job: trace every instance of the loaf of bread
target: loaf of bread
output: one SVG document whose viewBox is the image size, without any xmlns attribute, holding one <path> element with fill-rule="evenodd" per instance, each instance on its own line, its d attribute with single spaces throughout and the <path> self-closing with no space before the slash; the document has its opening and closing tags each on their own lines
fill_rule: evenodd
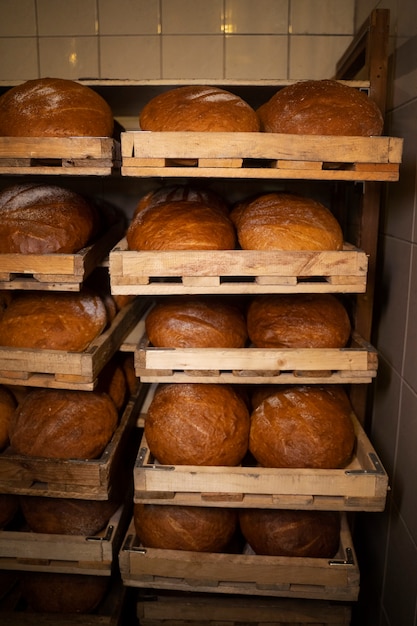
<svg viewBox="0 0 417 626">
<path fill-rule="evenodd" d="M 27 183 L 12 186 L 0 191 L 0 253 L 42 254 L 57 253 L 74 253 L 84 247 L 98 231 L 98 215 L 95 207 L 80 195 L 67 189 L 54 185 L 49 185 L 34 183 Z"/>
<path fill-rule="evenodd" d="M 144 430 L 150 452 L 162 464 L 225 466 L 236 466 L 241 462 L 248 449 L 249 425 L 249 411 L 241 395 L 236 392 L 231 385 L 223 384 L 185 383 L 160 385 L 156 390 L 146 417 Z"/>
<path fill-rule="evenodd" d="M 363 92 L 349 85 L 332 80 L 305 80 L 286 86 L 273 95 L 270 99 L 257 110 L 261 123 L 261 129 L 265 132 L 309 135 L 369 136 L 376 136 L 381 134 L 383 129 L 383 118 L 381 112 L 375 102 Z"/>
<path fill-rule="evenodd" d="M 236 232 L 232 222 L 229 217 L 220 211 L 198 201 L 178 200 L 171 202 L 166 202 L 139 213 L 132 220 L 127 230 L 126 237 L 129 250 L 231 250 L 235 248 L 236 242 Z"/>
<path fill-rule="evenodd" d="M 111 580 L 109 576 L 98 576 L 86 574 L 26 571 L 22 575 L 21 586 L 22 595 L 31 610 L 38 613 L 77 614 L 87 614 L 93 612 L 104 599 Z"/>
<path fill-rule="evenodd" d="M 233 224 L 227 215 L 218 210 L 197 201 L 173 201 L 157 205 L 145 211 L 140 212 L 132 219 L 126 234 L 127 243 L 130 250 L 218 250 L 234 249 L 236 244 L 236 233 Z"/>
<path fill-rule="evenodd" d="M 20 404 L 14 414 L 10 424 L 10 442 L 12 450 L 16 453 L 32 457 L 70 459 L 94 459 L 100 456 L 111 439 L 118 423 L 118 413 L 112 400 L 107 394 L 94 391 L 82 391 L 40 388 L 30 392 Z"/>
<path fill-rule="evenodd" d="M 106 308 L 101 298 L 91 291 L 84 289 L 79 292 L 68 292 L 38 291 L 16 292 L 0 319 L 0 345 L 18 348 L 27 348 L 70 351 L 75 352 L 83 351 L 106 327 L 108 321 Z"/>
<path fill-rule="evenodd" d="M 351 326 L 349 317 L 346 309 L 339 299 L 333 294 L 301 294 L 267 294 L 259 296 L 253 298 L 248 307 L 247 316 L 247 327 L 250 340 L 256 348 L 342 348 L 346 346 L 351 334 Z"/>
<path fill-rule="evenodd" d="M 271 509 L 240 509 L 239 514 L 239 523 L 242 533 L 249 545 L 256 554 L 262 555 L 282 557 L 326 558 L 333 558 L 338 551 L 340 540 L 340 514 L 335 511 L 331 511 Z"/>
<path fill-rule="evenodd" d="M 139 125 L 142 130 L 155 131 L 187 131 L 242 132 L 259 131 L 260 126 L 258 116 L 252 107 L 240 97 L 228 91 L 212 86 L 183 86 L 158 94 L 145 105 L 139 115 Z"/>
<path fill-rule="evenodd" d="M 222 212 L 227 215 L 229 214 L 229 205 L 224 198 L 212 190 L 207 188 L 182 184 L 171 185 L 159 187 L 147 193 L 141 197 L 135 209 L 133 217 L 145 210 L 161 204 L 165 204 L 166 202 L 181 201 L 201 202 L 203 205 L 212 207 Z"/>
<path fill-rule="evenodd" d="M 95 535 L 104 528 L 119 506 L 114 500 L 83 500 L 79 499 L 36 496 L 20 496 L 20 506 L 25 520 L 31 531 L 39 533 L 52 534 L 77 535 L 84 536 Z"/>
<path fill-rule="evenodd" d="M 15 494 L 0 494 L 0 530 L 5 528 L 12 521 L 16 515 L 19 509 L 19 497 Z"/>
<path fill-rule="evenodd" d="M 165 505 L 141 504 L 135 503 L 134 508 L 134 524 L 137 536 L 144 547 L 169 550 L 179 550 L 203 552 L 220 552 L 226 549 L 237 529 L 237 511 L 230 508 Z"/>
<path fill-rule="evenodd" d="M 6 448 L 9 442 L 9 425 L 12 417 L 17 407 L 17 403 L 12 393 L 4 386 L 0 386 L 0 451 Z"/>
<path fill-rule="evenodd" d="M 329 209 L 315 199 L 284 192 L 272 192 L 238 203 L 232 210 L 230 216 L 235 225 L 239 244 L 243 249 L 262 250 L 340 250 L 343 246 L 343 234 L 340 225 Z"/>
<path fill-rule="evenodd" d="M 78 137 L 82 136 L 95 137 L 111 137 L 114 129 L 114 122 L 112 110 L 106 101 L 91 88 L 67 79 L 46 77 L 27 81 L 6 91 L 0 98 L 0 136 L 23 137 Z"/>
<path fill-rule="evenodd" d="M 218 297 L 202 296 L 183 296 L 179 298 L 162 299 L 154 306 L 148 314 L 145 321 L 146 330 L 150 343 L 156 347 L 189 348 L 240 348 L 245 346 L 247 338 L 246 321 L 242 311 L 230 302 Z"/>
<path fill-rule="evenodd" d="M 252 411 L 251 418 L 249 448 L 253 456 L 261 466 L 275 468 L 306 468 L 335 469 L 345 467 L 351 459 L 356 439 L 349 400 L 341 387 L 329 386 L 295 385 L 288 387 L 284 386 L 268 396 Z"/>
</svg>

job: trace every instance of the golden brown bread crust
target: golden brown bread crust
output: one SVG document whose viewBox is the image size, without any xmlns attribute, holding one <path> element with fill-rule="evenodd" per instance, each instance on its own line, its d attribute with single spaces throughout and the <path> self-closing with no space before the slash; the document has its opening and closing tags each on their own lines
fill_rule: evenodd
<svg viewBox="0 0 417 626">
<path fill-rule="evenodd" d="M 9 427 L 10 421 L 17 407 L 17 403 L 11 392 L 3 386 L 0 386 L 0 451 L 7 447 L 9 440 Z"/>
<path fill-rule="evenodd" d="M 340 537 L 340 516 L 338 512 L 330 511 L 319 511 L 256 509 L 240 509 L 239 514 L 239 524 L 242 532 L 251 548 L 256 554 L 272 556 L 322 558 L 333 558 L 339 549 Z"/>
<path fill-rule="evenodd" d="M 230 216 L 236 227 L 239 244 L 243 249 L 264 250 L 340 250 L 343 246 L 343 234 L 340 225 L 329 209 L 319 202 L 311 198 L 283 192 L 271 192 L 234 206 Z"/>
<path fill-rule="evenodd" d="M 229 213 L 229 206 L 225 199 L 211 190 L 201 187 L 185 185 L 171 185 L 160 187 L 151 191 L 141 197 L 135 209 L 133 217 L 143 211 L 158 205 L 174 201 L 185 201 L 200 202 L 206 206 L 210 206 L 228 215 Z"/>
<path fill-rule="evenodd" d="M 102 298 L 89 291 L 83 290 L 79 292 L 21 292 L 14 295 L 0 320 L 0 345 L 14 347 L 72 351 L 76 352 L 84 350 L 105 328 L 107 324 L 107 313 Z"/>
<path fill-rule="evenodd" d="M 27 395 L 15 412 L 10 424 L 10 444 L 14 452 L 33 457 L 71 459 L 93 459 L 99 457 L 111 439 L 118 422 L 118 415 L 115 405 L 107 394 L 94 391 L 73 391 L 53 389 L 36 389 Z"/>
<path fill-rule="evenodd" d="M 72 136 L 105 137 L 112 137 L 114 126 L 113 115 L 111 109 L 105 100 L 92 89 L 71 80 L 66 79 L 45 77 L 47 78 L 29 80 L 22 84 L 11 88 L 0 97 L 0 136 L 31 137 L 68 137 Z"/>
<path fill-rule="evenodd" d="M 310 468 L 335 469 L 345 467 L 351 458 L 355 442 L 355 434 L 351 414 L 351 408 L 347 397 L 343 390 L 331 386 L 294 386 L 281 388 L 263 400 L 252 413 L 249 446 L 250 451 L 261 466 L 281 468 Z"/>
<path fill-rule="evenodd" d="M 260 128 L 258 116 L 251 106 L 238 96 L 225 90 L 211 86 L 183 86 L 157 95 L 145 105 L 139 116 L 139 125 L 142 130 L 155 131 L 195 131 L 204 132 L 208 131 L 223 132 L 257 132 Z"/>
<path fill-rule="evenodd" d="M 341 348 L 345 347 L 349 339 L 351 331 L 351 325 L 346 309 L 337 297 L 332 294 L 267 294 L 255 298 L 250 302 L 247 313 L 247 327 L 249 336 L 254 346 L 260 348 Z"/>
<path fill-rule="evenodd" d="M 174 201 L 161 204 L 139 213 L 131 220 L 126 235 L 129 250 L 219 250 L 234 249 L 236 244 L 236 235 L 234 227 L 229 217 L 217 210 L 200 202 L 188 201 Z"/>
<path fill-rule="evenodd" d="M 150 451 L 157 460 L 163 464 L 236 466 L 241 462 L 248 449 L 249 425 L 249 411 L 242 397 L 234 391 L 233 386 L 218 384 L 183 383 L 177 384 L 173 383 L 158 387 L 148 410 L 144 430 Z"/>
<path fill-rule="evenodd" d="M 96 233 L 98 225 L 96 210 L 92 205 L 79 195 L 67 189 L 54 185 L 35 184 L 14 185 L 0 192 L 0 253 L 42 254 L 51 253 L 73 253 L 85 246 Z"/>
<path fill-rule="evenodd" d="M 43 613 L 59 613 L 63 614 L 90 613 L 98 606 L 105 596 L 109 586 L 110 576 L 97 576 L 85 574 L 75 574 L 27 571 L 22 575 L 22 594 L 32 611 Z"/>
<path fill-rule="evenodd" d="M 104 528 L 118 507 L 117 503 L 111 500 L 98 501 L 67 498 L 60 498 L 37 496 L 20 496 L 20 503 L 21 509 L 26 522 L 32 532 L 51 534 L 80 535 L 85 536 L 94 535 Z"/>
<path fill-rule="evenodd" d="M 172 298 L 159 301 L 149 313 L 145 321 L 146 331 L 151 344 L 156 347 L 191 348 L 240 348 L 245 346 L 247 338 L 246 322 L 244 316 L 239 308 L 219 298 L 184 296 L 180 298 Z"/>
<path fill-rule="evenodd" d="M 308 80 L 298 82 L 285 87 L 279 91 L 267 102 L 262 105 L 257 111 L 261 121 L 261 127 L 264 132 L 298 134 L 352 136 L 376 136 L 381 135 L 383 128 L 383 117 L 377 105 L 366 94 L 351 86 L 332 80 Z"/>
<path fill-rule="evenodd" d="M 237 528 L 237 513 L 234 509 L 186 506 L 141 504 L 135 503 L 134 508 L 134 524 L 137 535 L 144 546 L 159 549 L 207 552 L 220 552 L 228 546 Z"/>
</svg>

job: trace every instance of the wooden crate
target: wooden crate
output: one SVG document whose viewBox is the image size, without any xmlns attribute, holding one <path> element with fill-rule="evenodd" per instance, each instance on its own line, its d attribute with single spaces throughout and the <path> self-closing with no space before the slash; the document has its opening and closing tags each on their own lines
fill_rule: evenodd
<svg viewBox="0 0 417 626">
<path fill-rule="evenodd" d="M 175 592 L 156 590 L 144 590 L 139 593 L 137 605 L 137 615 L 141 626 L 161 626 L 169 623 L 170 626 L 243 626 L 291 626 L 349 626 L 351 622 L 351 606 L 347 603 L 302 599 L 263 597 L 229 596 L 218 594 L 200 594 L 196 592 Z"/>
<path fill-rule="evenodd" d="M 104 261 L 112 247 L 119 241 L 125 230 L 124 221 L 120 221 L 111 227 L 96 241 L 75 253 L 37 254 L 0 254 L 0 289 L 78 291 L 80 290 L 84 280 Z"/>
<path fill-rule="evenodd" d="M 156 348 L 151 346 L 145 331 L 134 351 L 135 372 L 142 382 L 177 383 L 191 382 L 204 383 L 255 384 L 321 383 L 370 383 L 376 375 L 377 365 L 377 352 L 369 343 L 364 341 L 357 333 L 353 333 L 350 344 L 344 349 L 307 348 L 303 349 L 262 349 L 247 347 L 238 349 L 194 348 Z M 324 370 L 324 364 L 328 369 Z"/>
<path fill-rule="evenodd" d="M 4 626 L 125 626 L 124 615 L 129 590 L 123 586 L 118 578 L 113 577 L 109 590 L 102 602 L 92 613 L 86 614 L 47 613 L 33 612 L 22 596 L 18 579 L 15 580 L 13 585 L 5 596 L 0 599 L 0 623 Z M 17 572 L 10 572 L 10 574 L 17 574 Z"/>
<path fill-rule="evenodd" d="M 372 445 L 357 418 L 353 415 L 357 441 L 354 456 L 348 466 L 342 469 L 269 468 L 243 464 L 237 467 L 173 465 L 161 465 L 153 458 L 143 433 L 134 469 L 134 501 L 142 503 L 240 507 L 364 511 L 384 511 L 388 487 L 388 477 Z M 144 401 L 138 422 L 139 427 L 143 425 L 155 386 L 151 386 L 150 392 Z"/>
<path fill-rule="evenodd" d="M 124 339 L 134 327 L 148 305 L 145 299 L 136 298 L 119 311 L 109 328 L 95 338 L 83 352 L 70 352 L 59 350 L 48 350 L 17 348 L 0 346 L 0 384 L 19 385 L 33 387 L 61 388 L 83 390 L 93 390 L 97 383 L 97 378 L 100 372 L 106 364 L 118 350 Z"/>
<path fill-rule="evenodd" d="M 139 444 L 139 433 L 137 427 L 138 414 L 144 398 L 145 391 L 143 386 L 139 386 L 138 392 L 129 401 L 124 411 L 119 424 L 111 440 L 99 458 L 90 460 L 74 459 L 67 460 L 42 458 L 16 454 L 8 447 L 0 455 L 0 493 L 11 493 L 24 495 L 62 497 L 97 500 L 106 500 L 119 492 L 121 480 L 124 486 L 131 475 Z"/>
<path fill-rule="evenodd" d="M 36 571 L 104 576 L 111 576 L 131 515 L 131 507 L 127 501 L 112 516 L 103 530 L 93 536 L 50 534 L 16 530 L 1 530 L 0 535 L 0 570 Z"/>
<path fill-rule="evenodd" d="M 120 143 L 112 138 L 94 137 L 0 137 L 0 174 L 73 175 L 108 175 L 120 170 L 121 160 L 121 150 Z"/>
<path fill-rule="evenodd" d="M 248 294 L 271 293 L 319 293 L 323 292 L 360 293 L 365 292 L 368 266 L 368 259 L 365 253 L 348 244 L 341 251 L 267 251 L 233 250 L 205 251 L 201 250 L 159 251 L 129 251 L 124 237 L 109 254 L 111 290 L 115 294 L 157 295 L 190 294 Z"/>
<path fill-rule="evenodd" d="M 277 179 L 340 180 L 360 181 L 397 181 L 399 177 L 399 167 L 402 157 L 403 139 L 387 137 L 346 137 L 249 132 L 171 132 L 129 131 L 121 133 L 122 175 L 148 178 L 154 176 L 175 177 Z M 195 160 L 195 165 L 190 166 L 178 165 L 177 159 Z"/>
<path fill-rule="evenodd" d="M 356 601 L 359 593 L 359 570 L 346 517 L 342 515 L 342 520 L 339 551 L 334 559 L 287 557 L 275 557 L 255 555 L 248 547 L 245 554 L 207 553 L 176 550 L 169 550 L 146 548 L 140 545 L 132 521 L 128 530 L 125 542 L 119 554 L 119 562 L 122 579 L 126 586 L 187 591 L 200 591 L 218 593 L 329 600 Z"/>
</svg>

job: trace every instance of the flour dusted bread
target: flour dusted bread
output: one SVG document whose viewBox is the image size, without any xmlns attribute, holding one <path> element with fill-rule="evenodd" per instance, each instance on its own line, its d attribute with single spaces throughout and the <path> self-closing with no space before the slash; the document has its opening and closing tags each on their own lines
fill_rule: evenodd
<svg viewBox="0 0 417 626">
<path fill-rule="evenodd" d="M 16 409 L 17 403 L 12 393 L 4 386 L 0 386 L 0 451 L 7 447 L 9 440 L 9 425 L 12 417 Z"/>
<path fill-rule="evenodd" d="M 211 206 L 204 204 L 199 201 L 184 201 L 178 200 L 159 204 L 145 211 L 140 212 L 132 219 L 126 234 L 127 243 L 130 250 L 219 250 L 234 249 L 236 244 L 236 234 L 233 224 L 227 215 Z"/>
<path fill-rule="evenodd" d="M 29 80 L 6 91 L 0 98 L 0 136 L 23 137 L 78 137 L 82 136 L 95 137 L 111 137 L 114 129 L 114 121 L 111 109 L 105 100 L 91 88 L 67 79 L 46 77 L 38 79 Z"/>
<path fill-rule="evenodd" d="M 210 206 L 228 215 L 229 211 L 229 205 L 223 197 L 210 189 L 198 186 L 193 186 L 182 184 L 171 185 L 159 187 L 147 193 L 141 197 L 134 211 L 134 216 L 154 206 L 174 201 L 183 201 L 200 202 L 206 206 Z"/>
<path fill-rule="evenodd" d="M 284 192 L 272 192 L 238 203 L 233 209 L 230 216 L 236 227 L 239 244 L 243 249 L 262 250 L 340 250 L 343 246 L 343 234 L 340 225 L 329 209 L 315 199 Z"/>
<path fill-rule="evenodd" d="M 32 611 L 42 613 L 81 614 L 90 613 L 96 609 L 105 596 L 109 586 L 110 577 L 84 574 L 26 571 L 22 577 L 22 594 Z"/>
<path fill-rule="evenodd" d="M 240 348 L 245 346 L 247 338 L 246 321 L 241 310 L 230 302 L 218 297 L 188 296 L 177 298 L 163 299 L 156 303 L 147 316 L 145 321 L 146 331 L 149 339 L 153 346 L 158 347 L 189 348 Z"/>
<path fill-rule="evenodd" d="M 117 503 L 112 500 L 85 500 L 69 498 L 61 498 L 37 496 L 20 496 L 20 506 L 25 520 L 32 532 L 51 534 L 77 535 L 84 536 L 94 535 L 104 528 L 118 507 Z"/>
<path fill-rule="evenodd" d="M 249 425 L 249 411 L 241 395 L 236 392 L 231 385 L 190 383 L 160 385 L 156 391 L 148 410 L 144 430 L 150 451 L 159 462 L 163 464 L 236 466 L 241 462 L 248 449 Z"/>
<path fill-rule="evenodd" d="M 143 504 L 135 503 L 134 508 L 134 523 L 137 536 L 145 547 L 170 550 L 180 550 L 204 552 L 220 552 L 227 547 L 236 531 L 237 525 L 237 514 L 234 509 L 217 507 L 205 507 Z"/>
<path fill-rule="evenodd" d="M 258 109 L 262 130 L 266 132 L 312 135 L 365 136 L 376 136 L 381 134 L 383 129 L 383 117 L 377 105 L 366 94 L 351 86 L 332 80 L 307 80 L 288 85 L 280 90 Z"/>
<path fill-rule="evenodd" d="M 349 317 L 345 307 L 337 297 L 332 294 L 266 294 L 252 299 L 248 307 L 247 316 L 247 327 L 249 336 L 254 346 L 260 348 L 342 348 L 346 346 L 351 334 L 351 326 Z"/>
<path fill-rule="evenodd" d="M 15 412 L 10 424 L 10 444 L 15 453 L 33 457 L 71 459 L 94 459 L 100 456 L 109 442 L 118 424 L 118 413 L 113 401 L 107 394 L 94 391 L 79 391 L 41 388 L 33 391 L 26 396 Z"/>
<path fill-rule="evenodd" d="M 257 554 L 271 556 L 315 558 L 333 558 L 338 551 L 340 540 L 340 513 L 333 511 L 312 511 L 277 509 L 240 509 L 239 514 L 239 523 L 242 533 L 253 551 Z"/>
<path fill-rule="evenodd" d="M 308 468 L 335 469 L 345 467 L 350 460 L 354 449 L 355 435 L 349 400 L 342 388 L 331 386 L 295 385 L 280 388 L 266 397 L 252 412 L 249 445 L 250 451 L 260 465 L 264 467 L 281 468 Z"/>
<path fill-rule="evenodd" d="M 240 97 L 226 90 L 211 86 L 184 86 L 167 91 L 157 95 L 146 104 L 139 115 L 139 125 L 142 130 L 155 131 L 201 131 L 230 132 L 237 131 L 242 132 L 259 131 L 259 119 L 252 107 Z"/>
<path fill-rule="evenodd" d="M 106 308 L 102 299 L 92 291 L 84 289 L 79 292 L 54 292 L 50 291 L 22 292 L 16 292 L 0 319 L 0 345 L 19 348 L 28 348 L 72 351 L 76 352 L 82 351 L 106 328 L 108 320 Z"/>
<path fill-rule="evenodd" d="M 87 244 L 98 231 L 98 214 L 96 208 L 89 202 L 77 193 L 56 185 L 48 185 L 33 183 L 27 183 L 12 186 L 0 191 L 0 253 L 42 254 L 55 253 L 72 253 L 78 251 Z"/>
</svg>

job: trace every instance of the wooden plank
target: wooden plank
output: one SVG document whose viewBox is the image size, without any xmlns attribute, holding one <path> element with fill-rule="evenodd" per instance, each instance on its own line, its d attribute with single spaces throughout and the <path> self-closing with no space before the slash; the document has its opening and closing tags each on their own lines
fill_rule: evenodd
<svg viewBox="0 0 417 626">
<path fill-rule="evenodd" d="M 147 305 L 147 300 L 137 298 L 119 311 L 109 328 L 93 340 L 84 352 L 71 352 L 56 350 L 43 350 L 19 348 L 0 346 L 0 384 L 19 384 L 27 386 L 42 386 L 54 388 L 84 389 L 89 390 L 95 387 L 99 373 L 110 359 L 118 350 L 124 339 L 134 327 Z"/>
<path fill-rule="evenodd" d="M 342 469 L 270 468 L 255 466 L 221 467 L 215 466 L 161 465 L 152 457 L 146 439 L 143 434 L 134 469 L 134 501 L 163 504 L 181 504 L 211 506 L 252 507 L 271 508 L 294 508 L 317 509 L 380 511 L 384 509 L 388 485 L 388 477 L 371 443 L 357 419 L 352 415 L 356 432 L 357 444 L 354 456 L 348 466 Z M 143 405 L 139 424 L 146 422 L 146 411 L 150 401 L 149 397 Z"/>
<path fill-rule="evenodd" d="M 160 295 L 194 293 L 264 293 L 266 283 L 270 293 L 359 292 L 366 290 L 367 255 L 347 243 L 341 251 L 278 251 L 226 250 L 200 251 L 196 250 L 129 251 L 125 237 L 109 253 L 109 268 L 112 294 Z"/>
<path fill-rule="evenodd" d="M 0 289 L 59 290 L 79 291 L 84 281 L 105 259 L 111 249 L 120 239 L 123 235 L 125 230 L 124 222 L 120 221 L 113 225 L 96 241 L 77 252 L 73 254 L 60 253 L 52 254 L 0 254 Z"/>
<path fill-rule="evenodd" d="M 285 557 L 272 557 L 254 554 L 247 547 L 244 554 L 218 554 L 144 548 L 138 543 L 132 522 L 128 530 L 125 543 L 119 554 L 119 562 L 122 579 L 125 585 L 137 587 L 193 591 L 197 590 L 205 592 L 330 600 L 354 601 L 358 598 L 360 576 L 352 541 L 346 517 L 342 514 L 342 520 L 339 551 L 334 559 L 324 559 Z"/>
<path fill-rule="evenodd" d="M 0 492 L 24 495 L 78 498 L 80 499 L 107 500 L 115 493 L 115 489 L 120 489 L 119 483 L 120 473 L 125 471 L 131 457 L 126 455 L 128 450 L 132 454 L 132 443 L 136 443 L 138 437 L 137 430 L 137 417 L 147 389 L 141 385 L 136 395 L 130 399 L 124 411 L 119 424 L 111 440 L 103 452 L 100 458 L 91 460 L 71 459 L 67 460 L 42 458 L 16 454 L 8 447 L 0 456 Z"/>
</svg>

